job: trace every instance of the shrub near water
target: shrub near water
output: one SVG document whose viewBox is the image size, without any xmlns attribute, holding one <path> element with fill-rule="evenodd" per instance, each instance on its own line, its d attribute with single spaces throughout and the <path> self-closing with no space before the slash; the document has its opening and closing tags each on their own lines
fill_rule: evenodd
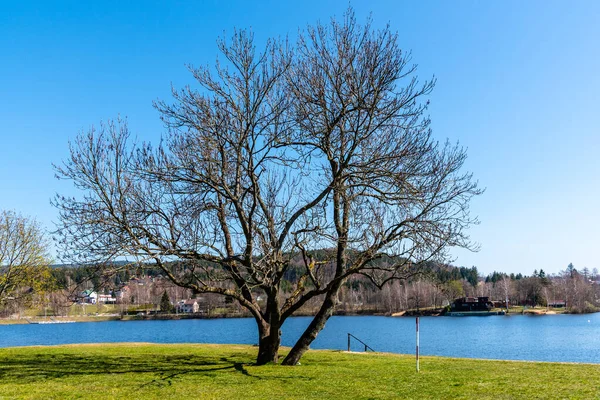
<svg viewBox="0 0 600 400">
<path fill-rule="evenodd" d="M 425 357 L 421 361 L 421 373 L 415 373 L 414 357 L 405 355 L 352 353 L 332 351 L 309 351 L 299 367 L 287 367 L 278 365 L 252 366 L 257 348 L 235 345 L 189 345 L 104 344 L 90 345 L 14 348 L 0 349 L 0 399 L 26 398 L 31 399 L 100 397 L 104 399 L 120 398 L 169 399 L 193 398 L 222 399 L 272 399 L 418 398 L 512 399 L 517 398 L 597 398 L 600 392 L 600 365 L 495 361 Z"/>
</svg>

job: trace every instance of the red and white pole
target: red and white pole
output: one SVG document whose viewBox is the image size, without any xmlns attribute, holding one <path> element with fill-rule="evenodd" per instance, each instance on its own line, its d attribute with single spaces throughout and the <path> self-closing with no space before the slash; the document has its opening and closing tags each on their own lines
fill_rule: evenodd
<svg viewBox="0 0 600 400">
<path fill-rule="evenodd" d="M 417 315 L 416 320 L 416 371 L 418 372 L 420 371 L 419 362 L 419 318 Z"/>
</svg>

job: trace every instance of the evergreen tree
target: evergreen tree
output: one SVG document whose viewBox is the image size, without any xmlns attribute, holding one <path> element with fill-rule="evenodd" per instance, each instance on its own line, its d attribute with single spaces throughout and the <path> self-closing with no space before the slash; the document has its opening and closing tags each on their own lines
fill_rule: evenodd
<svg viewBox="0 0 600 400">
<path fill-rule="evenodd" d="M 165 289 L 161 298 L 160 304 L 160 308 L 161 312 L 168 313 L 172 312 L 173 308 L 172 303 L 171 305 L 170 299 Z"/>
<path fill-rule="evenodd" d="M 567 265 L 567 270 L 566 270 L 568 274 L 571 278 L 573 278 L 577 272 L 577 271 L 572 263 L 569 263 L 568 267 Z"/>
</svg>

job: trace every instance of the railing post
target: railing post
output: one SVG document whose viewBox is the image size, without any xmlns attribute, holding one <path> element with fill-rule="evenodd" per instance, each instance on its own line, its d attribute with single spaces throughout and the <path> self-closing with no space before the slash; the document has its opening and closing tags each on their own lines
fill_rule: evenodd
<svg viewBox="0 0 600 400">
<path fill-rule="evenodd" d="M 350 340 L 351 342 L 351 335 L 352 334 L 348 333 L 348 352 L 350 352 L 351 345 Z"/>
</svg>

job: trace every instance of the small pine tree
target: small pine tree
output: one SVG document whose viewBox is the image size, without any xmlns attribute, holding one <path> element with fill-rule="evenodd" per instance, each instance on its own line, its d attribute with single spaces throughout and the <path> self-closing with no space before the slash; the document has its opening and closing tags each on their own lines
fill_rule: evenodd
<svg viewBox="0 0 600 400">
<path fill-rule="evenodd" d="M 168 313 L 172 312 L 173 308 L 172 303 L 171 305 L 170 299 L 165 289 L 161 298 L 160 304 L 160 308 L 161 312 Z"/>
</svg>

